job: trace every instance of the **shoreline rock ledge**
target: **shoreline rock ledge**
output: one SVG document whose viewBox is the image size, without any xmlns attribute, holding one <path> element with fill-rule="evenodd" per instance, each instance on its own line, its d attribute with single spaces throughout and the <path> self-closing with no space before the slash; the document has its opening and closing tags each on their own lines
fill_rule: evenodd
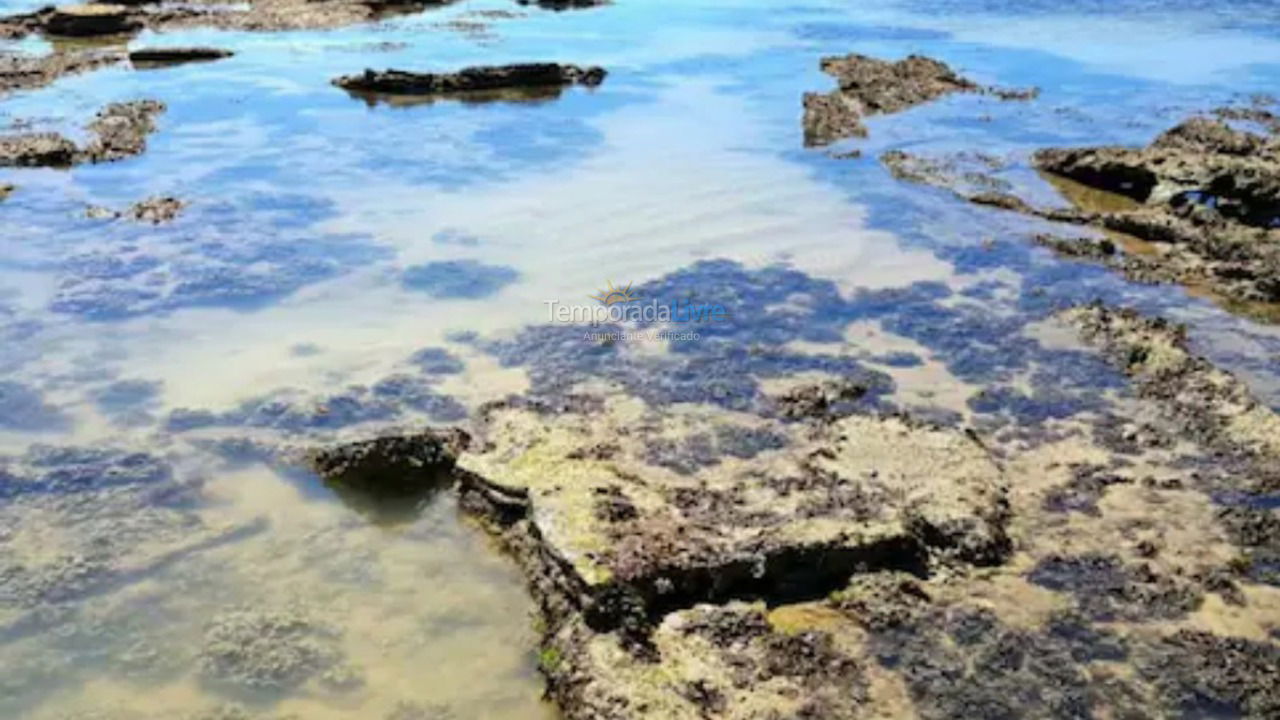
<svg viewBox="0 0 1280 720">
<path fill-rule="evenodd" d="M 363 73 L 335 78 L 331 83 L 347 91 L 403 95 L 437 95 L 525 88 L 539 88 L 571 85 L 596 86 L 602 83 L 608 72 L 597 66 L 584 67 L 570 64 L 546 63 L 521 63 L 501 66 L 485 66 L 469 67 L 453 73 L 421 73 L 391 69 L 380 71 L 366 69 Z"/>
</svg>

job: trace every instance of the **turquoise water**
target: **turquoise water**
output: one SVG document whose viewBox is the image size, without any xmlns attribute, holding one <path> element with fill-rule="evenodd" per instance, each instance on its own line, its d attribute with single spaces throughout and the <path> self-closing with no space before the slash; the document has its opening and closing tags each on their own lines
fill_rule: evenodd
<svg viewBox="0 0 1280 720">
<path fill-rule="evenodd" d="M 877 310 L 871 315 L 916 350 L 948 369 L 932 381 L 1005 382 L 1024 369 L 1008 366 L 1004 351 L 1054 307 L 1096 297 L 1133 303 L 1190 322 L 1196 349 L 1243 375 L 1271 405 L 1280 405 L 1280 330 L 1233 314 L 1176 286 L 1133 287 L 1104 270 L 1057 259 L 1031 247 L 1025 237 L 1035 224 L 1018 217 L 969 206 L 937 190 L 895 182 L 876 161 L 894 147 L 919 151 L 978 149 L 1020 163 L 1035 148 L 1058 144 L 1138 143 L 1193 113 L 1280 87 L 1280 4 L 1259 1 L 1206 10 L 1192 3 L 812 2 L 803 4 L 656 0 L 558 14 L 499 1 L 461 2 L 443 9 L 340 30 L 257 34 L 210 31 L 144 34 L 133 45 L 217 45 L 237 52 L 230 60 L 147 71 L 121 65 L 0 99 L 0 126 L 20 122 L 73 134 L 107 101 L 158 98 L 169 106 L 143 156 L 70 170 L 0 170 L 0 182 L 18 187 L 0 206 L 0 450 L 20 465 L 33 445 L 111 446 L 164 455 L 179 477 L 199 479 L 183 520 L 202 527 L 264 521 L 269 528 L 197 555 L 144 581 L 178 643 L 172 673 L 140 679 L 119 673 L 115 644 L 97 652 L 94 639 L 53 651 L 55 672 L 35 673 L 56 645 L 39 633 L 0 646 L 0 667 L 42 679 L 0 703 L 0 713 L 44 717 L 112 702 L 125 713 L 196 709 L 226 698 L 245 699 L 200 682 L 192 648 L 204 625 L 231 603 L 284 604 L 300 593 L 344 606 L 367 604 L 344 631 L 367 682 L 355 693 L 301 691 L 247 699 L 256 708 L 304 712 L 310 717 L 378 717 L 401 701 L 446 703 L 461 717 L 527 717 L 547 710 L 539 700 L 528 614 L 516 573 L 445 506 L 405 528 L 379 529 L 301 481 L 252 462 L 257 443 L 315 443 L 385 431 L 387 427 L 456 422 L 476 404 L 530 388 L 527 358 L 502 357 L 491 345 L 528 326 L 546 325 L 548 301 L 582 303 L 611 283 L 650 284 L 712 258 L 737 262 L 746 272 L 782 265 L 846 297 L 900 291 L 908 298 L 946 297 Z M 817 70 L 818 58 L 855 51 L 890 59 L 915 52 L 942 59 L 979 82 L 1043 88 L 1031 104 L 959 96 L 870 122 L 870 138 L 837 145 L 861 158 L 802 148 L 799 98 L 832 81 Z M 611 72 L 604 84 L 538 103 L 368 105 L 328 81 L 367 68 L 444 69 L 538 59 L 601 65 Z M 84 217 L 88 205 L 122 208 L 149 195 L 175 195 L 191 204 L 176 222 L 156 227 Z M 463 662 L 436 683 L 417 688 L 396 678 L 421 664 L 477 657 L 500 669 L 479 690 L 462 692 Z M 384 572 L 379 577 L 336 583 L 351 560 L 306 554 L 309 538 L 355 548 Z M 5 562 L 40 566 L 41 521 L 20 520 Z M 143 592 L 137 585 L 81 601 L 65 609 L 84 623 Z M 734 294 L 714 276 L 692 270 L 702 293 Z M 443 349 L 448 371 L 425 369 L 415 353 Z M 805 321 L 816 328 L 835 307 L 818 304 Z M 421 630 L 421 645 L 399 646 L 405 627 Z M 143 708 L 129 698 L 150 686 L 156 699 Z M 191 586 L 226 589 L 227 598 L 191 593 Z M 6 49 L 46 53 L 36 38 Z M 484 24 L 483 32 L 459 31 L 452 19 Z M 481 17 L 479 10 L 512 10 L 515 17 Z M 6 13 L 40 3 L 0 3 Z M 459 608 L 486 607 L 461 622 Z"/>
</svg>

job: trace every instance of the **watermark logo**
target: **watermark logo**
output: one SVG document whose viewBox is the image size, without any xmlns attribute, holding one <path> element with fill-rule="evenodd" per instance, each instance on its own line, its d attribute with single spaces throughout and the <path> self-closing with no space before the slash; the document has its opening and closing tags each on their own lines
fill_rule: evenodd
<svg viewBox="0 0 1280 720">
<path fill-rule="evenodd" d="M 568 304 L 553 300 L 546 302 L 550 322 L 598 325 L 634 324 L 642 327 L 666 325 L 684 328 L 678 335 L 666 330 L 648 334 L 664 339 L 699 339 L 692 327 L 727 322 L 731 318 L 728 310 L 722 303 L 701 301 L 692 291 L 687 297 L 664 301 L 653 298 L 643 298 L 633 288 L 633 282 L 619 288 L 610 280 L 604 289 L 588 297 L 595 302 L 591 304 Z M 637 332 L 626 332 L 627 337 L 644 334 Z"/>
<path fill-rule="evenodd" d="M 621 303 L 630 303 L 641 299 L 637 296 L 632 294 L 631 289 L 633 283 L 629 283 L 624 289 L 618 289 L 614 287 L 612 281 L 609 281 L 606 290 L 601 290 L 598 295 L 589 296 L 590 298 L 598 301 L 602 306 L 609 307 Z"/>
</svg>

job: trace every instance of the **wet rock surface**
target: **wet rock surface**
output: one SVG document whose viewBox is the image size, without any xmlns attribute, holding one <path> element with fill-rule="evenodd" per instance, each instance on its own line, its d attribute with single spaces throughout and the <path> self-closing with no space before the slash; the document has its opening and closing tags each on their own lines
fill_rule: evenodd
<svg viewBox="0 0 1280 720">
<path fill-rule="evenodd" d="M 1193 117 L 1162 133 L 1147 148 L 1105 147 L 1045 149 L 1035 152 L 1030 162 L 1055 184 L 1073 205 L 1065 208 L 1042 207 L 1020 197 L 1009 182 L 998 177 L 999 163 L 973 163 L 973 152 L 934 158 L 893 150 L 880 158 L 897 178 L 947 188 L 969 201 L 1063 223 L 1091 226 L 1105 233 L 1105 237 L 1074 237 L 1055 234 L 1038 234 L 1036 241 L 1065 256 L 1106 265 L 1141 283 L 1174 283 L 1203 288 L 1227 300 L 1230 310 L 1271 319 L 1280 295 L 1280 191 L 1280 142 L 1275 134 L 1274 115 L 1261 108 L 1224 108 L 1212 117 Z M 1262 129 L 1262 134 L 1236 128 L 1229 121 L 1246 118 Z"/>
<path fill-rule="evenodd" d="M 142 28 L 142 22 L 125 5 L 92 2 L 83 4 L 61 6 L 54 9 L 41 29 L 47 34 L 68 37 L 85 37 L 127 34 Z"/>
<path fill-rule="evenodd" d="M 804 596 L 825 593 L 857 565 L 898 567 L 924 572 L 930 562 L 994 563 L 1007 552 L 1002 475 L 983 450 L 968 437 L 895 418 L 846 418 L 814 432 L 818 436 L 787 451 L 782 437 L 801 430 L 777 426 L 764 435 L 759 421 L 735 423 L 692 415 L 668 421 L 632 404 L 603 412 L 550 417 L 526 408 L 490 408 L 478 439 L 485 452 L 466 456 L 460 461 L 467 475 L 478 478 L 476 489 L 529 504 L 530 531 L 547 544 L 547 552 L 570 567 L 581 600 L 601 624 L 621 623 L 607 606 L 621 593 L 632 595 L 650 617 L 698 602 L 738 598 Z M 693 452 L 690 464 L 672 466 L 678 458 L 652 456 L 665 438 L 698 437 L 703 434 L 743 439 L 742 449 L 719 448 L 720 461 L 709 465 L 697 458 L 697 445 L 674 444 L 667 453 Z M 618 424 L 618 415 L 635 417 L 634 425 Z"/>
<path fill-rule="evenodd" d="M 609 4 L 609 0 L 516 0 L 520 5 L 535 5 L 547 9 L 558 11 L 573 9 L 581 9 L 595 7 Z"/>
<path fill-rule="evenodd" d="M 332 81 L 336 86 L 349 90 L 395 94 L 436 94 L 479 91 L 536 86 L 581 84 L 590 86 L 601 84 L 606 74 L 602 68 L 550 63 L 530 63 L 501 66 L 468 68 L 452 73 L 419 73 L 396 70 L 377 71 L 367 70 L 362 74 L 339 77 Z"/>
<path fill-rule="evenodd" d="M 343 445 L 314 452 L 309 459 L 311 467 L 330 488 L 356 509 L 368 512 L 380 520 L 407 519 L 412 517 L 420 505 L 439 492 L 451 488 L 457 452 L 468 442 L 468 436 L 460 431 L 428 431 L 415 435 L 386 437 Z"/>
<path fill-rule="evenodd" d="M 144 28 L 159 31 L 204 27 L 248 31 L 266 31 L 324 29 L 374 21 L 391 15 L 420 12 L 450 4 L 450 0 L 259 0 L 242 4 L 164 2 L 153 3 L 91 4 L 58 8 L 48 7 L 32 12 L 0 17 L 0 37 L 19 39 L 37 33 L 83 37 L 131 33 Z"/>
<path fill-rule="evenodd" d="M 146 137 L 156 129 L 155 117 L 165 112 L 165 104 L 150 100 L 107 104 L 86 127 L 91 134 L 90 140 L 83 146 L 78 146 L 69 139 L 55 133 L 36 133 L 0 136 L 0 166 L 31 167 L 67 167 L 87 163 L 115 162 L 141 153 L 146 149 Z"/>
<path fill-rule="evenodd" d="M 110 51 L 73 51 L 69 52 L 55 52 L 41 57 L 17 53 L 0 55 L 0 93 L 41 88 L 64 76 L 87 72 L 119 63 L 123 58 L 122 53 Z"/>
<path fill-rule="evenodd" d="M 164 66 L 194 62 L 205 62 L 228 58 L 234 55 L 233 51 L 210 47 L 155 47 L 135 49 L 129 52 L 128 57 L 132 64 L 143 67 Z"/>
<path fill-rule="evenodd" d="M 823 58 L 820 64 L 822 71 L 836 78 L 839 88 L 831 93 L 806 93 L 803 100 L 805 144 L 819 147 L 847 137 L 865 137 L 868 131 L 862 121 L 866 116 L 895 113 L 958 92 L 979 92 L 990 93 L 1006 99 L 1027 99 L 1034 96 L 1034 91 L 1018 91 L 984 87 L 959 75 L 944 63 L 928 57 L 912 55 L 895 63 L 854 53 L 846 56 Z"/>
<path fill-rule="evenodd" d="M 1182 433 L 1222 450 L 1265 458 L 1280 457 L 1280 419 L 1273 410 L 1257 400 L 1243 382 L 1189 351 L 1185 327 L 1159 318 L 1147 317 L 1131 309 L 1111 308 L 1096 304 L 1065 312 L 1064 319 L 1080 329 L 1084 339 L 1100 347 L 1107 357 L 1133 379 L 1140 394 L 1157 400 Z"/>
<path fill-rule="evenodd" d="M 665 409 L 626 395 L 576 396 L 574 403 L 515 398 L 481 410 L 474 439 L 458 461 L 463 506 L 487 520 L 524 568 L 546 624 L 540 666 L 568 718 L 929 717 L 1145 717 L 1154 703 L 1172 714 L 1213 707 L 1240 717 L 1266 717 L 1273 705 L 1268 657 L 1278 651 L 1272 630 L 1280 620 L 1280 598 L 1264 568 L 1275 564 L 1275 512 L 1248 506 L 1249 493 L 1274 492 L 1268 413 L 1235 379 L 1188 353 L 1177 332 L 1135 313 L 1095 307 L 1074 309 L 1055 321 L 1078 329 L 1132 379 L 1140 406 L 1082 405 L 1040 421 L 1060 427 L 1057 433 L 988 434 L 878 413 L 859 401 L 866 389 L 855 381 L 800 382 L 763 404 L 726 408 L 704 405 Z M 1112 425 L 1128 427 L 1124 460 L 1098 439 L 1113 437 Z M 1229 664 L 1207 675 L 1206 652 Z M 1208 471 L 1208 456 L 1232 468 Z"/>
</svg>

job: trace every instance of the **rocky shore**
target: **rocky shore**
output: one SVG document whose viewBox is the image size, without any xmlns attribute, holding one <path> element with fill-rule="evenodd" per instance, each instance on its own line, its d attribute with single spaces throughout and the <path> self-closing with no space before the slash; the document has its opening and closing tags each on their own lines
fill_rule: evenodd
<svg viewBox="0 0 1280 720">
<path fill-rule="evenodd" d="M 530 326 L 504 336 L 454 335 L 448 342 L 504 370 L 523 370 L 524 389 L 469 411 L 446 384 L 467 366 L 447 348 L 427 347 L 363 385 L 252 396 L 229 408 L 171 407 L 159 418 L 158 384 L 115 378 L 92 397 L 105 420 L 122 408 L 144 415 L 157 450 L 42 444 L 0 459 L 0 646 L 47 634 L 70 636 L 132 672 L 162 674 L 166 653 L 105 629 L 137 610 L 127 602 L 84 620 L 81 605 L 269 528 L 268 522 L 213 522 L 196 511 L 206 486 L 176 461 L 183 451 L 217 456 L 228 474 L 255 462 L 289 477 L 289 499 L 319 489 L 353 508 L 338 523 L 403 530 L 435 501 L 449 497 L 517 563 L 537 609 L 537 666 L 565 720 L 694 720 L 1235 717 L 1280 717 L 1280 416 L 1240 379 L 1198 355 L 1184 326 L 1103 302 L 1037 310 L 1033 321 L 994 318 L 973 288 L 925 280 L 903 287 L 850 291 L 781 263 L 754 270 L 727 260 L 702 260 L 636 288 L 641 297 L 670 301 L 693 288 L 734 298 L 734 316 L 698 343 L 641 352 L 615 342 L 583 341 L 581 326 Z M 1080 238 L 1039 231 L 1033 241 L 1056 252 L 1113 267 L 1135 280 L 1204 287 L 1240 303 L 1280 303 L 1280 119 L 1257 106 L 1187 119 L 1141 147 L 1042 148 L 1026 161 L 1074 202 L 1051 207 L 1031 202 L 1002 174 L 1010 160 L 972 151 L 937 158 L 894 149 L 880 158 L 895 178 L 947 188 L 968 201 L 1079 229 Z M 162 258 L 134 242 L 68 258 L 51 293 L 53 309 L 98 320 L 296 290 L 309 236 L 261 248 L 213 236 L 178 237 Z M 200 683 L 252 701 L 285 690 L 352 692 L 363 680 L 344 649 L 348 632 L 310 607 L 227 606 L 208 617 L 197 647 L 174 651 Z M 0 36 L 88 36 L 203 26 L 242 30 L 325 29 L 445 4 L 420 0 L 259 0 L 241 5 L 154 3 L 50 8 L 0 19 Z M 867 134 L 865 120 L 962 92 L 1028 101 L 1036 92 L 983 86 L 919 54 L 894 62 L 854 54 L 821 61 L 839 88 L 804 96 L 805 144 L 819 146 Z M 458 97 L 474 102 L 601 85 L 608 73 L 596 66 L 528 62 L 437 73 L 371 69 L 331 81 L 356 96 Z M 50 132 L 0 136 L 0 167 L 62 168 L 121 160 L 143 153 L 165 105 L 144 99 L 107 105 L 88 123 L 85 143 Z M 0 91 L 38 89 L 60 76 L 127 61 L 140 66 L 227 58 L 216 48 L 161 48 L 0 58 Z M 518 270 L 477 260 L 425 258 L 374 281 L 445 302 L 481 300 L 518 281 Z M 896 373 L 926 365 L 917 353 L 860 346 L 847 332 L 857 322 L 916 343 L 958 402 L 932 404 L 900 395 Z M 34 386 L 0 380 L 0 428 L 17 432 L 66 432 L 69 419 Z M 99 224 L 102 231 L 184 232 L 201 208 L 161 194 L 120 210 L 89 207 L 88 216 L 170 228 Z M 447 710 L 407 707 L 387 720 L 450 717 Z M 363 588 L 366 558 L 354 557 L 343 581 Z M 16 694 L 32 683 L 18 671 L 0 679 L 0 690 Z M 194 716 L 200 720 L 256 717 L 239 708 Z M 586 0 L 535 3 L 556 11 L 600 4 Z M 209 246 L 223 264 L 208 266 L 192 246 Z M 35 659 L 21 670 L 37 677 L 46 658 L 25 647 Z M 331 538 L 315 554 L 347 551 Z M 128 292 L 148 272 L 149 294 Z M 433 642 L 440 628 L 410 628 Z M 1130 252 L 1135 238 L 1155 251 Z"/>
<path fill-rule="evenodd" d="M 1280 140 L 1273 126 L 1275 115 L 1256 107 L 1247 115 L 1261 131 L 1241 130 L 1222 118 L 1239 114 L 1225 108 L 1214 117 L 1193 117 L 1164 132 L 1145 148 L 1103 147 L 1041 149 L 1032 156 L 1031 164 L 1062 187 L 1072 204 L 1066 208 L 1034 205 L 996 175 L 1000 163 L 975 163 L 971 157 L 924 157 L 901 151 L 887 152 L 881 159 L 896 177 L 948 188 L 972 202 L 1043 218 L 1054 222 L 1096 228 L 1107 236 L 1039 235 L 1036 240 L 1062 254 L 1104 264 L 1141 283 L 1175 282 L 1194 288 L 1204 288 L 1235 303 L 1243 312 L 1267 314 L 1266 307 L 1280 303 Z M 1144 244 L 1142 252 L 1132 250 L 1135 243 Z"/>
<path fill-rule="evenodd" d="M 1057 432 L 1030 442 L 924 422 L 906 415 L 820 405 L 782 417 L 704 407 L 663 413 L 626 394 L 585 394 L 554 402 L 519 396 L 483 407 L 470 431 L 387 439 L 323 451 L 322 476 L 357 474 L 363 492 L 403 496 L 404 484 L 439 489 L 442 470 L 467 511 L 483 521 L 523 568 L 541 613 L 540 667 L 567 719 L 825 717 L 1132 717 L 1217 710 L 1261 719 L 1280 711 L 1276 635 L 1280 630 L 1280 518 L 1243 498 L 1266 498 L 1280 490 L 1280 419 L 1233 377 L 1187 351 L 1182 328 L 1124 309 L 1093 305 L 1068 310 L 1048 323 L 1077 332 L 1130 379 L 1137 400 L 1111 406 L 1104 420 L 1086 413 L 1061 420 Z M 800 383 L 777 399 L 828 395 Z"/>
</svg>

